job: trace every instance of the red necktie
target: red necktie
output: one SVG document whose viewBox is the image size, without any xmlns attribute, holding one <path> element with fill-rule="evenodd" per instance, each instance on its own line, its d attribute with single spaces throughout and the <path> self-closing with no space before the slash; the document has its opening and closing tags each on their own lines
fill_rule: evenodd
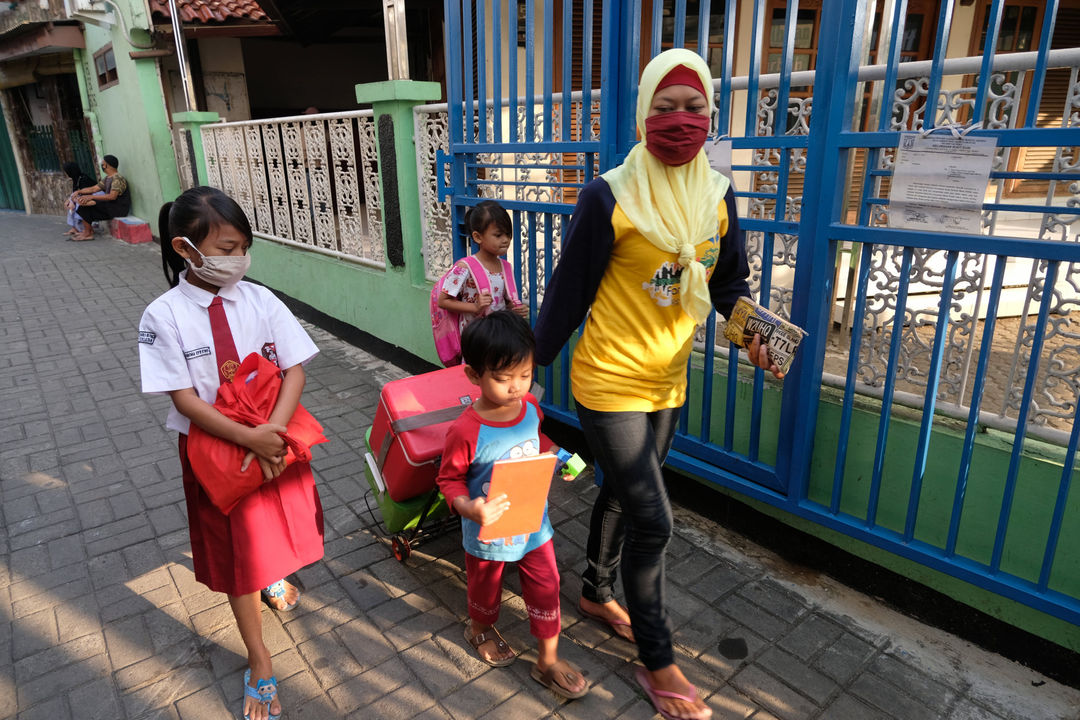
<svg viewBox="0 0 1080 720">
<path fill-rule="evenodd" d="M 232 380 L 239 366 L 239 359 L 225 312 L 221 297 L 215 296 L 208 308 L 216 358 L 218 363 L 219 378 L 222 384 Z"/>
</svg>

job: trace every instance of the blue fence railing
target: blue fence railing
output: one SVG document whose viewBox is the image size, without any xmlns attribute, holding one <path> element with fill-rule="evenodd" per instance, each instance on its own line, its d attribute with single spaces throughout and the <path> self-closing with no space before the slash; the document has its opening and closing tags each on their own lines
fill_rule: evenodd
<svg viewBox="0 0 1080 720">
<path fill-rule="evenodd" d="M 738 361 L 737 350 L 715 346 L 715 324 L 710 317 L 689 367 L 690 390 L 669 463 L 823 526 L 1074 623 L 1080 622 L 1080 560 L 1058 550 L 1080 540 L 1080 507 L 1069 501 L 1078 437 L 1076 422 L 1080 352 L 1069 314 L 1079 304 L 1080 246 L 1067 229 L 1078 216 L 1080 117 L 1074 60 L 1054 50 L 1057 0 L 1047 2 L 1029 47 L 1001 48 L 1004 0 L 989 2 L 985 47 L 973 64 L 945 57 L 950 33 L 981 33 L 980 27 L 959 26 L 953 2 L 911 27 L 900 2 L 890 16 L 878 18 L 873 0 L 838 0 L 807 8 L 792 0 L 777 14 L 765 0 L 653 3 L 646 13 L 640 1 L 564 0 L 560 11 L 525 0 L 509 13 L 504 2 L 445 0 L 450 181 L 454 228 L 468 205 L 497 196 L 514 217 L 514 266 L 534 317 L 557 259 L 562 228 L 572 210 L 577 188 L 619 162 L 635 141 L 634 110 L 641 59 L 677 45 L 694 48 L 711 63 L 717 83 L 717 133 L 732 138 L 735 184 L 759 298 L 810 332 L 783 386 Z M 980 234 L 925 232 L 886 227 L 893 162 L 902 133 L 960 124 L 969 137 L 994 137 L 998 143 Z M 571 348 L 544 375 L 546 413 L 576 424 L 568 379 Z M 1034 409 L 1056 408 L 1056 429 L 1069 440 L 1056 450 L 1029 453 L 1028 427 Z M 992 384 L 1016 421 L 998 442 L 987 443 L 981 402 Z M 1048 108 L 1043 96 L 1051 67 L 1073 67 L 1064 107 Z M 1030 177 L 1051 184 L 1046 198 L 1009 197 L 1007 182 Z M 1058 149 L 1050 171 L 1030 169 L 1015 150 Z M 836 326 L 833 312 L 846 277 L 855 327 Z M 966 411 L 966 419 L 947 423 L 937 411 L 943 402 Z M 736 18 L 749 24 L 750 48 L 735 48 Z M 848 347 L 842 367 L 831 367 L 831 342 Z M 1011 339 L 1017 347 L 1011 369 L 996 344 Z M 826 370 L 843 378 L 835 393 L 822 391 Z M 971 379 L 954 383 L 958 365 L 975 364 Z M 464 235 L 455 233 L 454 256 L 466 253 Z M 862 54 L 866 37 L 875 39 L 871 56 Z M 836 262 L 841 249 L 853 259 L 849 265 Z"/>
</svg>

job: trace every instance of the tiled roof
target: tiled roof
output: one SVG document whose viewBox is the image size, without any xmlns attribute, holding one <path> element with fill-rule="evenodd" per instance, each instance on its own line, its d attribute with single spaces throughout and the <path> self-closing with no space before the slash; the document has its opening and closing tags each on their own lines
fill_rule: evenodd
<svg viewBox="0 0 1080 720">
<path fill-rule="evenodd" d="M 268 17 L 254 0 L 175 0 L 183 22 L 206 23 L 240 20 L 269 21 Z M 169 4 L 166 0 L 150 0 L 150 6 L 153 13 L 170 19 Z"/>
</svg>

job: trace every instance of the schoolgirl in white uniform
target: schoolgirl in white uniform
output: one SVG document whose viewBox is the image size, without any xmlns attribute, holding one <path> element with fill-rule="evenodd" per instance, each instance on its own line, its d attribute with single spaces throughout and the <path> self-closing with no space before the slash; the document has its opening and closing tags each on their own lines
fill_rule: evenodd
<svg viewBox="0 0 1080 720">
<path fill-rule="evenodd" d="M 215 188 L 196 187 L 162 207 L 159 217 L 163 270 L 172 288 L 147 307 L 138 326 L 142 388 L 145 393 L 169 394 L 173 402 L 165 426 L 179 433 L 179 446 L 196 579 L 215 591 L 226 592 L 248 653 L 249 668 L 245 671 L 243 717 L 249 720 L 274 720 L 282 714 L 271 659 L 262 637 L 260 593 L 279 611 L 294 608 L 300 591 L 282 578 L 323 556 L 323 522 L 321 505 L 309 464 L 297 461 L 285 466 L 286 445 L 279 435 L 297 408 L 305 380 L 303 365 L 319 351 L 283 303 L 265 288 L 241 280 L 250 265 L 251 228 L 241 208 L 229 197 Z M 249 449 L 241 470 L 251 462 L 260 464 L 265 482 L 226 515 L 215 507 L 191 471 L 187 450 L 187 435 L 192 422 L 209 433 Z M 282 387 L 268 423 L 253 428 L 234 422 L 213 408 L 220 383 L 231 379 L 240 361 L 251 352 L 258 352 L 282 368 Z"/>
</svg>

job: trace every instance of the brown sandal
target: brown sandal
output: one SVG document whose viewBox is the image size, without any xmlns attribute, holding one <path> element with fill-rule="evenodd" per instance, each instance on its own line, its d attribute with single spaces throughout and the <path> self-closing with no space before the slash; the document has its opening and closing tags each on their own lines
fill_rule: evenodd
<svg viewBox="0 0 1080 720">
<path fill-rule="evenodd" d="M 517 656 L 494 626 L 485 631 L 474 635 L 470 635 L 470 626 L 467 622 L 464 629 L 464 637 L 476 652 L 477 657 L 482 661 L 494 667 L 504 667 L 513 663 Z M 486 656 L 480 650 L 480 646 L 487 642 L 494 643 L 496 652 L 502 655 L 510 653 L 508 657 L 499 658 L 492 656 Z"/>
<path fill-rule="evenodd" d="M 559 660 L 545 671 L 541 671 L 537 665 L 533 665 L 530 674 L 533 679 L 564 699 L 578 699 L 587 694 L 589 689 L 589 685 L 586 680 L 581 690 L 575 692 L 570 690 L 568 686 L 574 685 L 577 678 L 584 680 L 583 676 L 575 667 L 565 660 Z"/>
</svg>

